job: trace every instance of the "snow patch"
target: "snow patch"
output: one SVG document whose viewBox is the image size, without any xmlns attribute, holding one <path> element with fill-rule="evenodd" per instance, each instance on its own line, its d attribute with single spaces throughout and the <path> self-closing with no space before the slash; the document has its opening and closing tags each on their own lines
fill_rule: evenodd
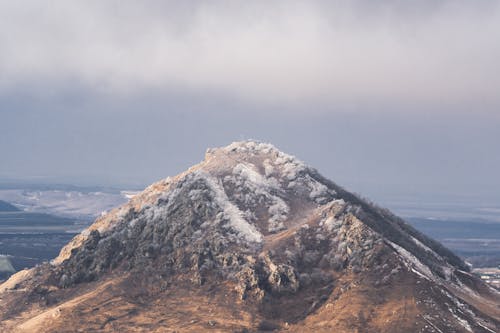
<svg viewBox="0 0 500 333">
<path fill-rule="evenodd" d="M 255 141 L 244 141 L 242 142 L 235 142 L 222 149 L 227 153 L 242 153 L 254 155 L 269 155 L 261 157 L 263 158 L 262 166 L 264 170 L 264 176 L 257 172 L 251 165 L 240 163 L 234 168 L 233 174 L 246 178 L 250 182 L 254 183 L 257 187 L 279 187 L 278 181 L 283 182 L 288 182 L 288 188 L 292 189 L 298 185 L 304 191 L 308 190 L 310 199 L 320 204 L 327 202 L 332 195 L 336 194 L 324 184 L 315 180 L 309 175 L 303 173 L 310 169 L 308 166 L 294 156 L 281 152 L 272 145 Z M 271 176 L 279 177 L 278 180 Z M 269 182 L 275 182 L 273 185 Z"/>
<path fill-rule="evenodd" d="M 224 180 L 234 183 L 239 190 L 247 189 L 247 191 L 242 191 L 236 195 L 247 204 L 255 204 L 264 200 L 269 204 L 268 212 L 270 216 L 268 223 L 268 232 L 275 232 L 286 228 L 283 222 L 287 219 L 290 209 L 284 200 L 273 193 L 278 193 L 282 192 L 279 184 L 275 178 L 266 178 L 255 170 L 255 166 L 239 163 L 233 169 L 234 178 L 230 177 Z"/>
<path fill-rule="evenodd" d="M 254 154 L 258 152 L 267 154 L 273 151 L 279 151 L 272 144 L 259 142 L 258 141 L 248 140 L 250 141 L 234 142 L 223 149 L 227 152 L 248 153 L 254 153 Z"/>
<path fill-rule="evenodd" d="M 410 236 L 414 243 L 415 243 L 420 247 L 426 251 L 429 252 L 433 253 L 436 257 L 438 255 L 431 249 L 424 244 L 419 241 L 419 240 L 412 236 Z"/>
<path fill-rule="evenodd" d="M 255 170 L 253 166 L 247 164 L 239 163 L 233 169 L 233 173 L 234 175 L 242 177 L 244 180 L 249 182 L 261 192 L 269 188 L 279 189 L 279 185 L 274 178 L 268 179 L 270 178 L 265 178 L 259 173 Z"/>
<path fill-rule="evenodd" d="M 278 197 L 274 197 L 275 203 L 269 207 L 268 211 L 270 215 L 268 230 L 270 232 L 275 232 L 284 229 L 285 227 L 283 223 L 287 218 L 289 211 L 289 207 L 282 199 Z"/>
<path fill-rule="evenodd" d="M 307 185 L 310 189 L 310 193 L 309 195 L 310 199 L 318 203 L 322 203 L 327 199 L 329 195 L 329 191 L 327 187 L 323 184 L 320 183 L 313 179 L 308 176 L 308 180 Z"/>
<path fill-rule="evenodd" d="M 478 325 L 489 332 L 493 333 L 497 333 L 496 332 L 490 329 L 479 322 L 476 322 L 477 326 Z"/>
<path fill-rule="evenodd" d="M 463 314 L 467 313 L 471 318 L 473 318 L 474 323 L 479 324 L 479 320 L 478 319 L 472 310 L 470 309 L 468 305 L 463 303 L 456 297 L 444 289 L 440 289 L 440 291 L 450 299 L 455 305 L 459 312 Z M 457 321 L 468 330 L 468 331 L 473 332 L 468 322 L 465 320 L 461 318 L 456 315 L 455 310 L 450 309 L 450 311 Z M 483 327 L 485 326 L 480 325 Z"/>
<path fill-rule="evenodd" d="M 396 251 L 402 259 L 404 259 L 409 266 L 410 269 L 418 275 L 432 281 L 436 281 L 437 280 L 432 271 L 417 258 L 412 254 L 408 251 L 402 247 L 392 242 L 387 240 L 387 241 Z"/>
<path fill-rule="evenodd" d="M 461 318 L 454 313 L 452 312 L 453 317 L 458 321 L 460 325 L 464 327 L 467 331 L 472 332 L 473 332 L 471 327 L 467 321 L 465 319 Z"/>
<path fill-rule="evenodd" d="M 301 162 L 288 155 L 286 156 L 280 156 L 276 159 L 275 163 L 281 167 L 281 172 L 283 177 L 287 179 L 288 181 L 292 181 L 296 179 L 299 175 L 299 174 L 307 169 L 305 165 Z"/>
<path fill-rule="evenodd" d="M 247 241 L 254 242 L 262 242 L 262 234 L 252 225 L 245 220 L 242 213 L 228 198 L 221 183 L 215 178 L 207 174 L 201 172 L 197 172 L 198 176 L 204 179 L 207 184 L 213 192 L 215 203 L 223 210 L 223 216 L 228 222 L 228 226 L 237 231 L 240 236 L 244 237 Z"/>
<path fill-rule="evenodd" d="M 328 190 L 326 186 L 318 182 L 312 182 L 308 184 L 311 186 L 310 198 L 312 199 L 316 199 L 320 197 L 326 196 L 328 192 Z"/>
<path fill-rule="evenodd" d="M 332 231 L 336 229 L 339 229 L 342 225 L 342 220 L 337 220 L 335 217 L 331 216 L 324 221 L 320 222 L 320 225 L 327 229 L 327 231 L 331 232 Z"/>
<path fill-rule="evenodd" d="M 412 236 L 410 236 L 414 243 L 416 244 L 424 250 L 429 253 L 433 255 L 435 258 L 440 260 L 443 261 L 443 258 L 437 254 L 437 253 L 427 246 L 414 237 Z"/>
<path fill-rule="evenodd" d="M 274 168 L 269 159 L 265 159 L 263 163 L 264 171 L 266 177 L 270 177 L 274 172 L 275 171 Z"/>
<path fill-rule="evenodd" d="M 217 207 L 221 210 L 215 223 L 221 222 L 225 222 L 227 227 L 231 228 L 241 237 L 250 242 L 262 242 L 262 234 L 252 225 L 245 220 L 244 215 L 229 199 L 224 189 L 220 180 L 203 171 L 198 170 L 189 174 L 179 181 L 176 187 L 165 193 L 159 197 L 157 202 L 166 202 L 166 205 L 155 205 L 143 210 L 144 217 L 150 221 L 166 216 L 169 210 L 178 202 L 175 197 L 179 196 L 184 184 L 192 184 L 201 181 L 208 189 L 195 187 L 190 190 L 187 197 L 192 201 L 196 202 L 205 200 L 204 195 L 209 194 L 212 198 L 210 204 Z M 200 228 L 205 228 L 214 223 L 214 221 L 205 221 Z"/>
</svg>

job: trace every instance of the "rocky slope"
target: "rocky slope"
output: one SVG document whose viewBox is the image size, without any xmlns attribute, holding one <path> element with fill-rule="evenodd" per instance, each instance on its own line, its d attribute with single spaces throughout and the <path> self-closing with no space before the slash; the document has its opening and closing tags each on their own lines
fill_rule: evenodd
<svg viewBox="0 0 500 333">
<path fill-rule="evenodd" d="M 71 241 L 53 262 L 17 274 L 0 286 L 0 327 L 2 331 L 72 332 L 77 331 L 179 332 L 208 330 L 238 332 L 275 330 L 300 332 L 498 332 L 500 325 L 500 295 L 469 273 L 466 265 L 455 255 L 438 243 L 422 235 L 396 216 L 361 199 L 321 176 L 317 171 L 270 145 L 252 141 L 236 142 L 224 148 L 208 150 L 204 161 L 181 174 L 154 184 L 122 206 L 97 219 L 95 223 Z"/>
</svg>

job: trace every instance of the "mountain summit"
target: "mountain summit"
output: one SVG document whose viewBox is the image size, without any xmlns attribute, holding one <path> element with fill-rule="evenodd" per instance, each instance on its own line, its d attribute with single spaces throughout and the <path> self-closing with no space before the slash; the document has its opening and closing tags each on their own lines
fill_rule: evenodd
<svg viewBox="0 0 500 333">
<path fill-rule="evenodd" d="M 0 330 L 20 332 L 118 332 L 199 332 L 209 330 L 228 332 L 279 331 L 310 332 L 498 332 L 500 323 L 500 294 L 470 273 L 466 264 L 442 245 L 420 233 L 387 210 L 371 204 L 321 176 L 315 169 L 267 144 L 253 141 L 235 142 L 227 147 L 206 150 L 205 160 L 185 172 L 151 185 L 124 205 L 101 217 L 64 247 L 53 262 L 17 273 L 0 286 Z"/>
</svg>

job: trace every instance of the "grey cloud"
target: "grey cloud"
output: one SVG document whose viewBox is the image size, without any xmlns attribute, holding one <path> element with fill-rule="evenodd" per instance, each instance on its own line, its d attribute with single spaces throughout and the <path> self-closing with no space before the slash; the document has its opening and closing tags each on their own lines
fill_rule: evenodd
<svg viewBox="0 0 500 333">
<path fill-rule="evenodd" d="M 494 1 L 427 1 L 419 2 L 397 1 L 255 1 L 178 2 L 144 1 L 139 2 L 117 1 L 60 1 L 48 2 L 25 1 L 0 3 L 0 43 L 2 47 L 0 58 L 0 92 L 10 91 L 37 81 L 43 90 L 58 89 L 69 81 L 86 86 L 97 93 L 121 96 L 155 91 L 166 94 L 173 89 L 188 94 L 211 94 L 220 98 L 237 98 L 249 103 L 265 105 L 304 105 L 312 102 L 345 108 L 367 109 L 372 104 L 428 107 L 437 104 L 443 109 L 455 109 L 460 106 L 496 109 L 500 104 L 496 87 L 500 86 L 499 64 L 500 52 L 500 5 Z"/>
</svg>

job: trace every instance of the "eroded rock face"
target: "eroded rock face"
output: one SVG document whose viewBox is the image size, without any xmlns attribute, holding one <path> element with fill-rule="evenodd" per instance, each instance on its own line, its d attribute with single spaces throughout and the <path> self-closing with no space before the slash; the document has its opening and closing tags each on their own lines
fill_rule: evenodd
<svg viewBox="0 0 500 333">
<path fill-rule="evenodd" d="M 64 299 L 65 290 L 74 291 L 91 282 L 98 283 L 113 274 L 130 276 L 132 280 L 153 281 L 155 290 L 162 292 L 181 282 L 190 283 L 194 289 L 227 284 L 243 304 L 260 304 L 268 317 L 299 321 L 320 308 L 329 297 L 337 299 L 363 281 L 377 288 L 389 285 L 407 273 L 440 287 L 447 281 L 461 284 L 458 272 L 467 266 L 448 250 L 419 233 L 389 212 L 371 205 L 324 178 L 314 169 L 268 144 L 248 141 L 236 143 L 224 148 L 208 150 L 204 161 L 178 176 L 166 179 L 152 185 L 125 205 L 103 216 L 66 246 L 52 264 L 35 268 L 16 282 L 16 288 L 26 288 L 28 297 L 48 303 L 56 294 Z M 274 309 L 291 302 L 293 310 L 280 312 Z M 346 275 L 357 282 L 345 283 Z"/>
</svg>

